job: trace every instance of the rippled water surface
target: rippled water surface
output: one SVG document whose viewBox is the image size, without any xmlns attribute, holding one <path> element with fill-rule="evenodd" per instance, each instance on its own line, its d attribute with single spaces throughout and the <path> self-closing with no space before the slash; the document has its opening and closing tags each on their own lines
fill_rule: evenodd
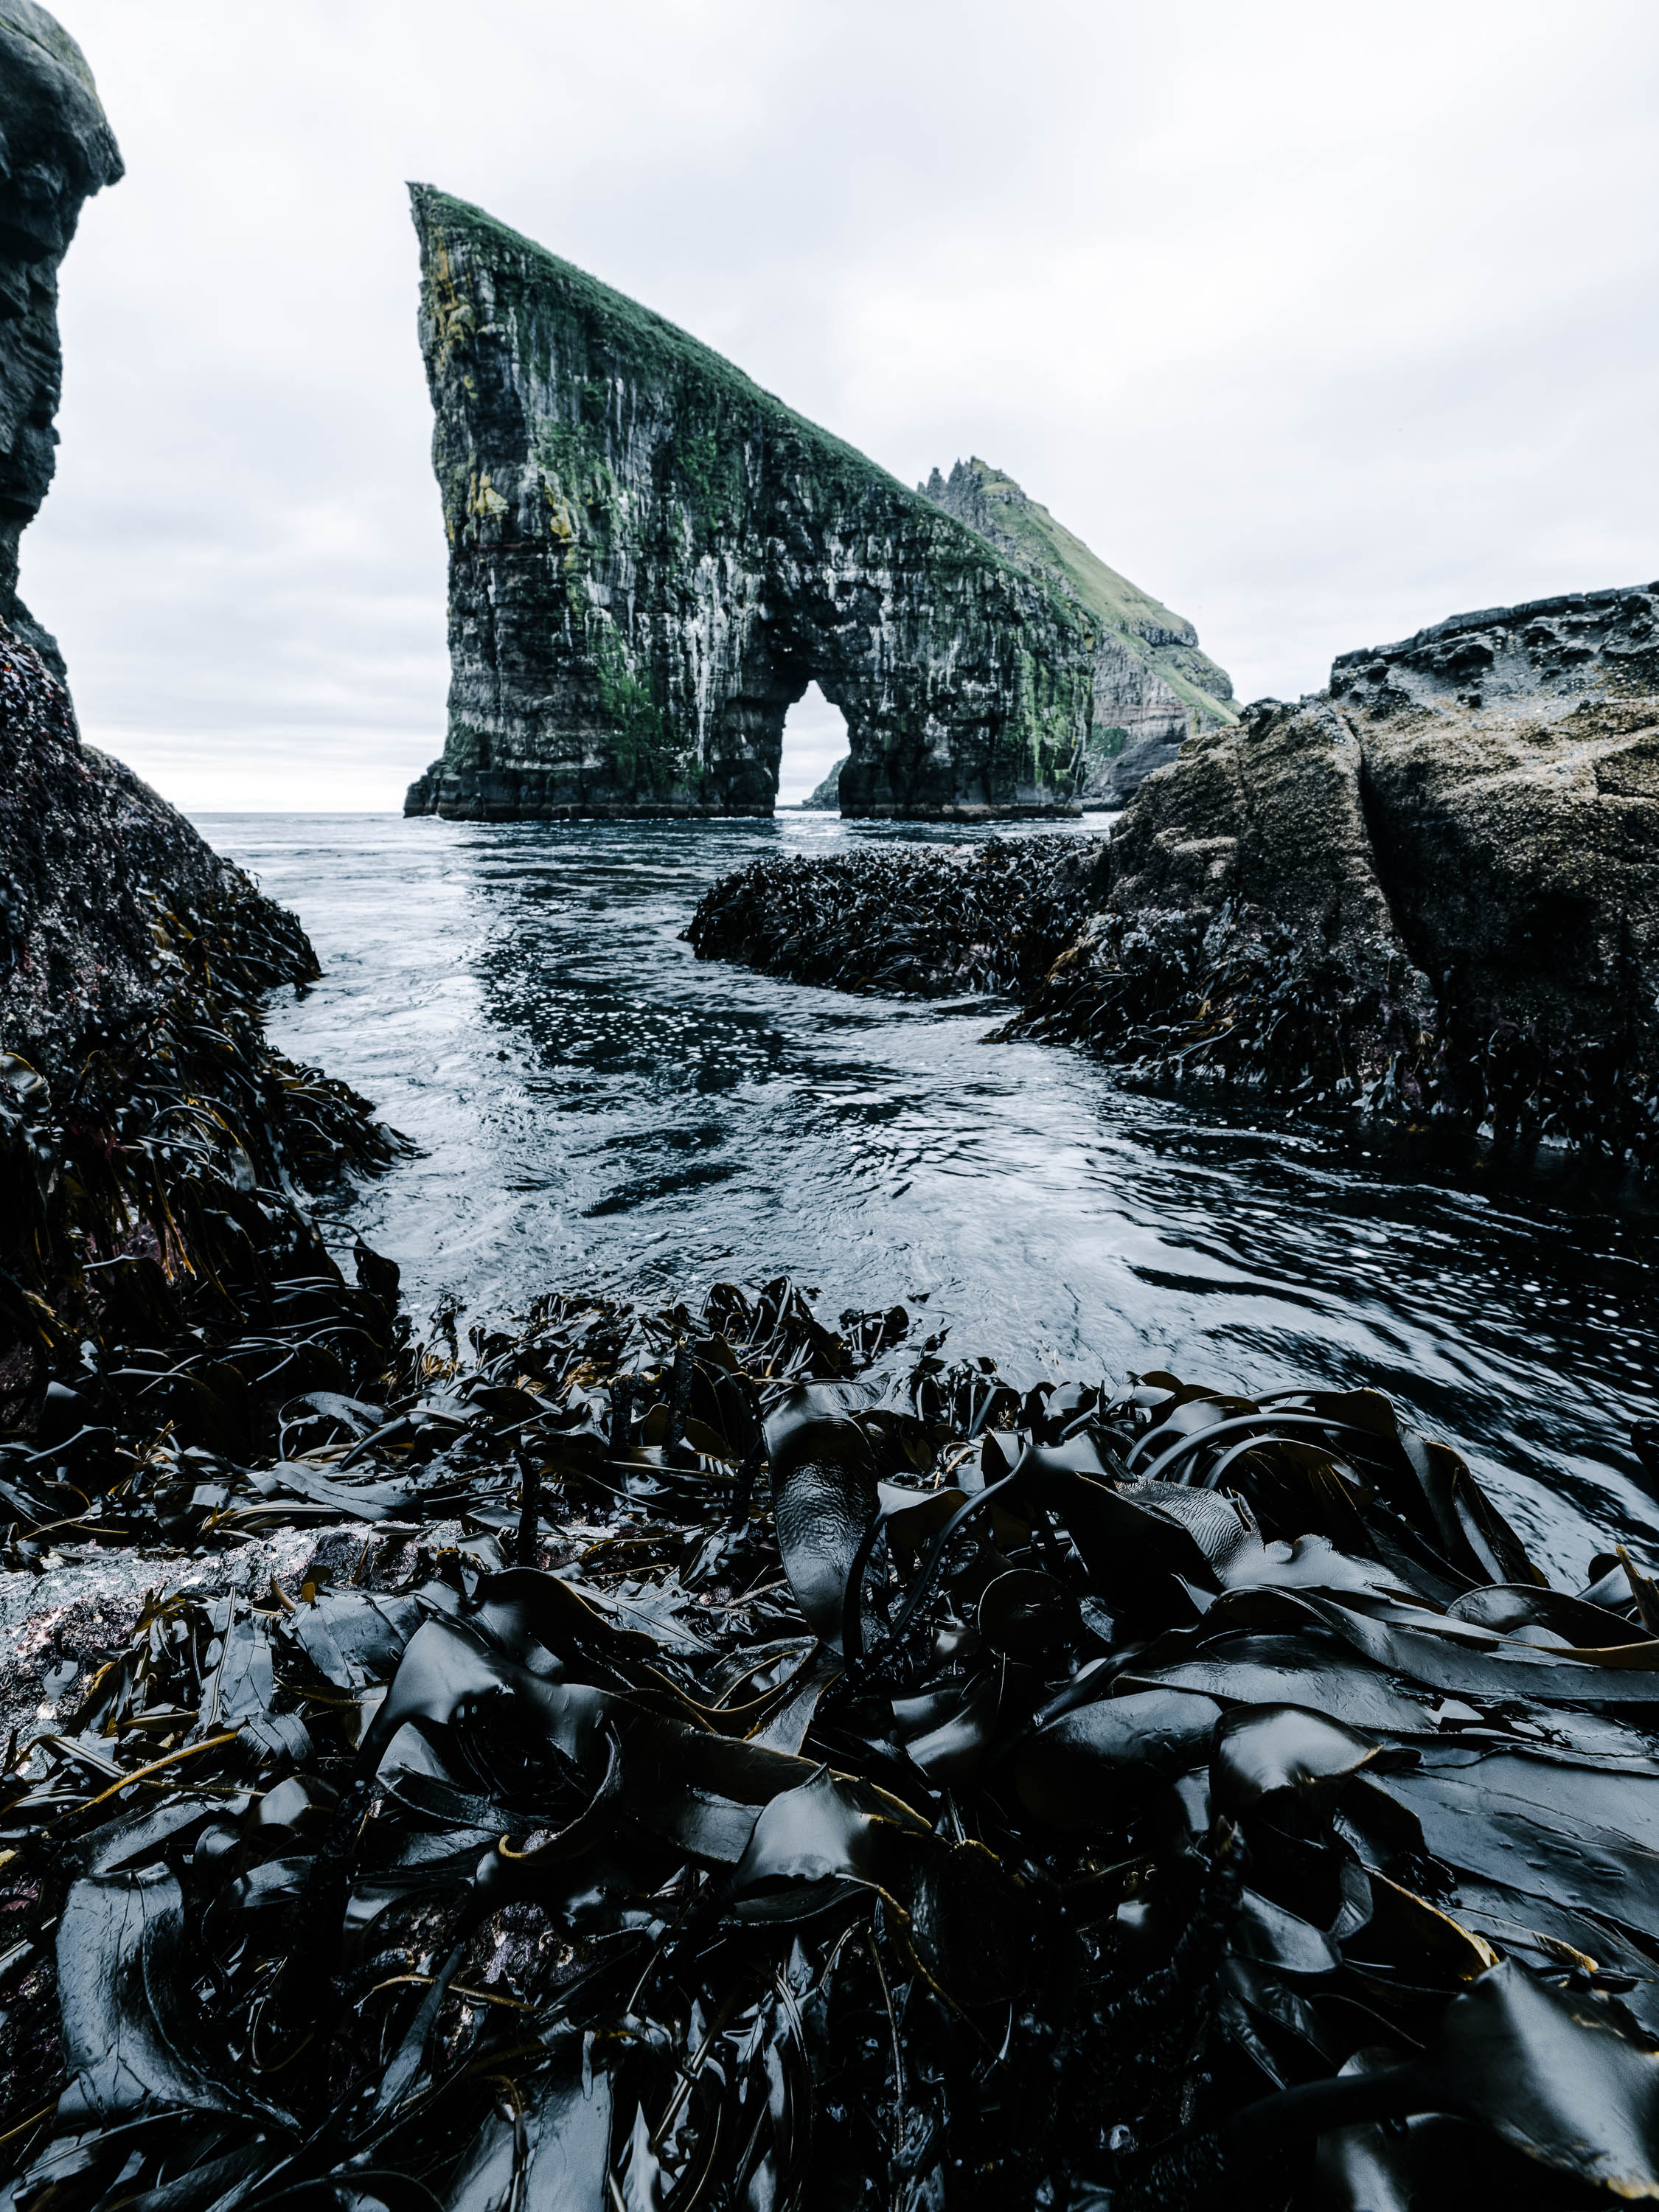
<svg viewBox="0 0 1659 2212">
<path fill-rule="evenodd" d="M 986 1001 L 943 1007 L 802 988 L 696 959 L 679 936 L 702 889 L 747 860 L 897 834 L 809 815 L 714 827 L 679 823 L 477 826 L 376 816 L 204 817 L 204 832 L 301 915 L 325 968 L 324 982 L 273 1016 L 277 1042 L 362 1089 L 421 1152 L 363 1192 L 353 1218 L 399 1266 L 417 1311 L 448 1291 L 493 1316 L 556 1286 L 693 1295 L 714 1279 L 791 1273 L 830 1310 L 926 1297 L 928 1329 L 948 1328 L 950 1352 L 990 1352 L 1017 1381 L 1161 1366 L 1255 1391 L 1303 1381 L 1376 1384 L 1468 1454 L 1547 1560 L 1575 1577 L 1602 1541 L 1631 1535 L 1659 1558 L 1659 1516 L 1628 1447 L 1632 1417 L 1653 1418 L 1659 1350 L 1650 1216 L 1576 1186 L 1482 1188 L 1478 1177 L 1422 1179 L 1339 1143 L 1133 1094 L 1075 1052 L 985 1041 L 1000 1010 Z"/>
</svg>

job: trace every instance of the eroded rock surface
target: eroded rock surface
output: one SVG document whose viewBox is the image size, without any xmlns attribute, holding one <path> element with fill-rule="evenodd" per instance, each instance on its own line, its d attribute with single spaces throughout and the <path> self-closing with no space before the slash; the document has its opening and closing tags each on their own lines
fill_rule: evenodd
<svg viewBox="0 0 1659 2212">
<path fill-rule="evenodd" d="M 1492 1127 L 1659 1159 L 1659 586 L 1588 593 L 1451 618 L 1399 644 L 1340 658 L 1328 694 L 1289 706 L 1268 700 L 1247 709 L 1238 729 L 1203 733 L 1140 788 L 1114 840 L 1109 899 L 1044 986 L 1032 1017 L 1048 1034 L 1083 1036 L 1141 1064 L 1246 1076 L 1310 1097 L 1353 1098 L 1408 1116 L 1446 1112 Z"/>
<path fill-rule="evenodd" d="M 52 426 L 61 392 L 61 356 L 57 322 L 57 273 L 87 198 L 123 174 L 121 157 L 98 97 L 91 72 L 76 41 L 33 0 L 0 0 L 0 621 L 36 649 L 58 677 L 64 672 L 55 643 L 18 599 L 19 539 L 42 503 L 55 470 L 57 436 Z"/>
<path fill-rule="evenodd" d="M 1017 1029 L 1056 1040 L 1085 1042 L 1143 1079 L 1249 1084 L 1274 1098 L 1412 1125 L 1442 1120 L 1507 1137 L 1559 1142 L 1659 1166 L 1659 585 L 1583 594 L 1452 618 L 1396 645 L 1341 657 L 1324 695 L 1247 707 L 1238 725 L 1202 731 L 1143 782 L 1090 877 L 1091 914 L 1030 995 Z M 951 888 L 935 868 L 890 869 L 876 898 L 867 859 L 852 854 L 816 867 L 810 893 L 776 863 L 766 882 L 733 877 L 703 901 L 700 948 L 811 980 L 853 985 L 880 954 L 894 988 L 951 989 Z M 916 981 L 896 955 L 938 954 L 931 980 Z M 832 880 L 859 929 L 840 928 L 829 896 Z M 826 970 L 824 947 L 847 939 L 842 974 Z M 804 898 L 816 910 L 810 930 L 791 925 Z M 1015 847 L 1010 864 L 1036 869 L 1036 850 Z M 763 889 L 778 908 L 769 920 L 755 910 Z M 869 937 L 872 960 L 854 959 L 860 929 Z"/>
<path fill-rule="evenodd" d="M 1005 556 L 1071 595 L 1086 611 L 1095 631 L 1092 709 L 1088 752 L 1079 796 L 1085 805 L 1120 807 L 1154 768 L 1170 763 L 1187 736 L 1237 719 L 1228 672 L 1200 650 L 1194 626 L 1109 567 L 1010 477 L 975 456 L 954 465 L 948 477 L 937 469 L 918 489 L 988 539 Z"/>
<path fill-rule="evenodd" d="M 450 727 L 444 757 L 410 790 L 406 811 L 476 818 L 771 812 L 786 711 L 813 680 L 846 717 L 851 754 L 839 788 L 844 814 L 952 817 L 1048 813 L 1069 808 L 1090 726 L 1094 636 L 1085 611 L 845 445 L 793 413 L 696 340 L 461 201 L 421 185 L 411 188 L 423 267 L 420 331 L 435 415 L 434 453 L 450 546 Z"/>
</svg>

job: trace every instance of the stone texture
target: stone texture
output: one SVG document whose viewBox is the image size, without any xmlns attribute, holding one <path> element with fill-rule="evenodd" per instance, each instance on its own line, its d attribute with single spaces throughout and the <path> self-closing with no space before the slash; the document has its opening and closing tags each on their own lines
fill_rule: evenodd
<svg viewBox="0 0 1659 2212">
<path fill-rule="evenodd" d="M 17 599 L 20 535 L 40 507 L 55 471 L 57 436 L 53 425 L 61 388 L 61 356 L 57 322 L 57 275 L 86 198 L 123 175 L 122 161 L 87 64 L 75 40 L 33 0 L 0 0 L 0 621 L 39 652 L 58 677 L 64 672 L 55 642 Z"/>
<path fill-rule="evenodd" d="M 1200 650 L 1194 626 L 1110 568 L 1009 477 L 975 456 L 955 464 L 948 477 L 936 469 L 919 490 L 988 539 L 1005 556 L 1072 596 L 1085 610 L 1095 631 L 1091 725 L 1081 799 L 1085 805 L 1121 807 L 1152 769 L 1169 763 L 1188 734 L 1237 719 L 1230 676 Z"/>
<path fill-rule="evenodd" d="M 1073 602 L 1000 556 L 975 534 L 777 401 L 697 341 L 460 201 L 417 185 L 411 191 L 422 255 L 421 337 L 434 410 L 434 456 L 450 546 L 451 710 L 445 755 L 409 793 L 408 810 L 478 818 L 771 812 L 786 711 L 812 680 L 846 717 L 851 751 L 839 793 L 846 814 L 957 818 L 1066 811 L 1083 758 L 1092 690 L 1091 626 Z"/>
<path fill-rule="evenodd" d="M 1327 694 L 1291 705 L 1259 702 L 1235 729 L 1205 732 L 1141 786 L 1112 843 L 1112 889 L 1103 909 L 1049 976 L 1028 1018 L 1048 1035 L 1087 1036 L 1121 1058 L 1168 1073 L 1243 1077 L 1285 1094 L 1355 1101 L 1406 1119 L 1446 1115 L 1508 1133 L 1589 1146 L 1659 1165 L 1659 585 L 1578 595 L 1454 617 L 1399 644 L 1340 657 Z"/>
<path fill-rule="evenodd" d="M 295 919 L 262 895 L 245 873 L 215 854 L 190 823 L 127 768 L 80 740 L 66 689 L 33 648 L 0 633 L 0 1052 L 17 1054 L 52 1080 L 68 1072 L 91 1036 L 132 1035 L 174 987 L 176 963 L 164 958 L 156 938 L 210 928 L 228 958 L 229 941 L 264 944 L 273 957 L 263 979 L 270 983 L 307 981 L 320 970 Z"/>
</svg>

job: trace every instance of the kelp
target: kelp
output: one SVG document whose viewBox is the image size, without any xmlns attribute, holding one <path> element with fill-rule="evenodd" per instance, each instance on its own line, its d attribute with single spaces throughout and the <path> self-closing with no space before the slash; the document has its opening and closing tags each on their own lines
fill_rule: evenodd
<svg viewBox="0 0 1659 2212">
<path fill-rule="evenodd" d="M 1659 1095 L 1641 1041 L 1643 994 L 1635 962 L 1618 957 L 1620 1016 L 1602 1032 L 1560 1030 L 1521 1006 L 1492 1006 L 1455 966 L 1433 991 L 1398 951 L 1379 942 L 1334 941 L 1232 898 L 1216 907 L 1107 907 L 1112 866 L 1106 840 L 1050 837 L 989 842 L 977 854 L 878 847 L 822 858 L 763 861 L 725 878 L 703 896 L 685 934 L 700 957 L 727 959 L 796 982 L 929 998 L 979 991 L 1018 996 L 1021 1011 L 993 1035 L 1081 1046 L 1107 1059 L 1133 1085 L 1267 1098 L 1297 1112 L 1388 1128 L 1485 1133 L 1502 1146 L 1560 1145 L 1651 1169 L 1659 1159 Z"/>
<path fill-rule="evenodd" d="M 1659 1658 L 1644 1576 L 1608 1554 L 1582 1591 L 1554 1589 L 1463 1462 L 1368 1390 L 1231 1396 L 1164 1373 L 1015 1390 L 987 1359 L 949 1361 L 900 1309 L 825 1323 L 782 1281 L 663 1310 L 550 1297 L 512 1328 L 398 1341 L 372 1397 L 310 1389 L 281 1407 L 279 1455 L 152 1462 L 162 1518 L 199 1547 L 234 1547 L 276 1516 L 328 1518 L 337 1534 L 294 1589 L 164 1594 L 9 1778 L 0 1818 L 11 2107 L 0 2121 L 18 2212 L 323 2205 L 690 2212 L 690 2207 L 1463 2207 L 1470 2197 L 1559 2208 L 1659 2194 Z"/>
<path fill-rule="evenodd" d="M 276 1054 L 264 1034 L 262 1000 L 276 981 L 305 982 L 319 971 L 298 923 L 249 890 L 185 912 L 150 899 L 155 1003 L 143 1022 L 91 1023 L 52 1084 L 20 1054 L 0 1054 L 0 1421 L 13 1437 L 0 1443 L 0 1527 L 15 1557 L 49 1529 L 120 1540 L 176 1540 L 176 1532 L 151 1498 L 156 1466 L 195 1453 L 205 1464 L 221 1451 L 248 1455 L 280 1440 L 282 1410 L 307 1392 L 351 1393 L 383 1372 L 396 1322 L 397 1270 L 359 1244 L 349 1283 L 318 1222 L 314 1199 L 407 1149 L 350 1090 Z"/>
<path fill-rule="evenodd" d="M 1051 835 L 954 848 L 873 845 L 822 858 L 758 861 L 724 878 L 703 895 L 684 935 L 701 958 L 727 958 L 790 980 L 853 990 L 937 998 L 967 993 L 1029 993 L 1075 937 L 1106 889 L 1105 842 Z"/>
</svg>

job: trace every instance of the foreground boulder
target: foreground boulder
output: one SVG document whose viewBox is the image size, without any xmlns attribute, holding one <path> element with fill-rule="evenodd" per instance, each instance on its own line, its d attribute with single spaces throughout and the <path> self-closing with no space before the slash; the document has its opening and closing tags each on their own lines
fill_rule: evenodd
<svg viewBox="0 0 1659 2212">
<path fill-rule="evenodd" d="M 1141 787 L 1114 840 L 1108 902 L 1036 995 L 1027 1022 L 1044 1035 L 1084 1038 L 1152 1073 L 1243 1078 L 1296 1098 L 1352 1102 L 1394 1116 L 1451 1115 L 1508 1135 L 1587 1145 L 1652 1164 L 1659 1145 L 1659 586 L 1580 594 L 1452 618 L 1396 645 L 1341 657 L 1322 697 L 1248 708 L 1239 730 L 1201 734 Z"/>
</svg>

